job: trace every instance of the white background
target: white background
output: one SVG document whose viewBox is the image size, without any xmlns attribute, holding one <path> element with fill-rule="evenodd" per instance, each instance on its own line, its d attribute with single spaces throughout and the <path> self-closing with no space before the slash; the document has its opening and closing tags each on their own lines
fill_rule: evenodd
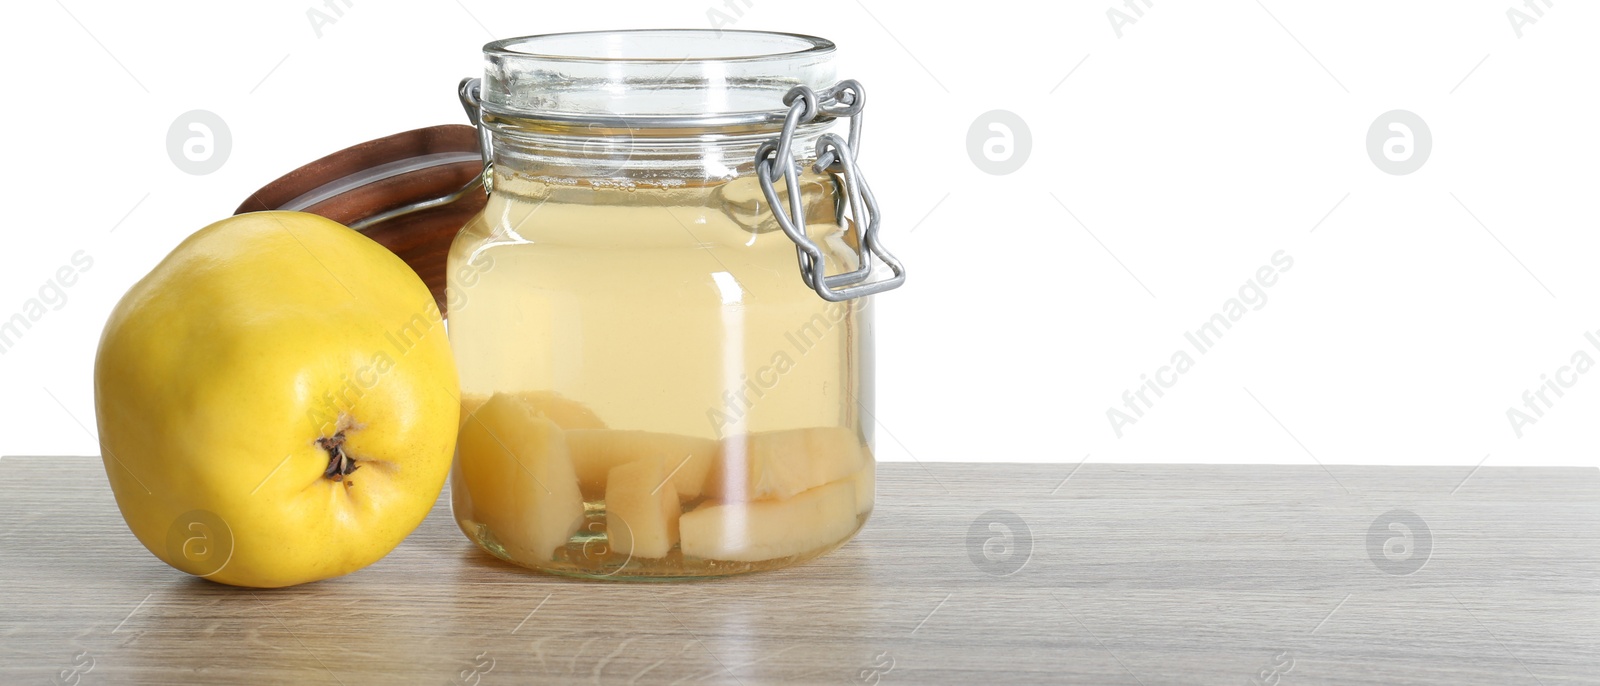
<svg viewBox="0 0 1600 686">
<path fill-rule="evenodd" d="M 1505 413 L 1581 348 L 1600 361 L 1583 332 L 1600 330 L 1597 218 L 1597 7 L 1559 0 L 1517 34 L 1507 16 L 1510 0 L 1315 3 L 1257 0 L 1142 5 L 1142 19 L 1121 1 L 976 5 L 959 9 L 884 0 L 563 3 L 480 0 L 356 1 L 339 14 L 312 2 L 132 3 L 103 0 L 32 0 L 8 5 L 0 67 L 6 74 L 7 225 L 0 249 L 0 319 L 12 317 L 81 249 L 94 264 L 0 359 L 0 455 L 95 454 L 91 366 L 101 326 L 118 297 L 187 234 L 230 213 L 253 190 L 291 168 L 348 145 L 409 128 L 464 121 L 453 91 L 459 78 L 479 73 L 479 47 L 493 37 L 600 28 L 710 27 L 712 11 L 734 20 L 729 27 L 815 33 L 840 43 L 840 75 L 861 79 L 872 92 L 864 161 L 887 214 L 886 241 L 912 269 L 908 285 L 879 299 L 878 456 L 886 460 L 1223 462 L 1596 465 L 1600 373 L 1583 374 L 1519 439 Z M 1279 249 L 1294 257 L 1261 309 L 1249 312 L 1178 382 L 1118 438 L 1105 413 L 1159 367 Z M 230 128 L 233 150 L 218 172 L 188 176 L 167 157 L 166 132 L 178 115 L 197 108 L 218 113 Z M 1397 108 L 1417 113 L 1432 131 L 1432 154 L 1416 173 L 1390 176 L 1368 158 L 1365 135 L 1379 115 Z M 967 132 L 979 115 L 999 108 L 1019 115 L 1031 129 L 1031 156 L 1016 173 L 984 174 L 967 154 Z M 307 14 L 314 7 L 336 18 L 317 35 Z M 1108 9 L 1136 18 L 1114 31 Z"/>
</svg>

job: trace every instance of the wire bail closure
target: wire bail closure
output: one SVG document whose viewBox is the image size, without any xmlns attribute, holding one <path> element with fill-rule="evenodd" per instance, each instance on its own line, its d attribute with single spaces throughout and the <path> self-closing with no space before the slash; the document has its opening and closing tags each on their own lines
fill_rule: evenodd
<svg viewBox="0 0 1600 686">
<path fill-rule="evenodd" d="M 481 185 L 485 194 L 492 194 L 492 138 L 483 120 L 483 110 L 481 98 L 481 79 L 469 77 L 462 79 L 458 86 L 458 97 L 469 120 L 478 133 L 480 153 L 482 157 L 483 169 L 478 180 L 462 190 L 464 191 L 476 185 Z"/>
<path fill-rule="evenodd" d="M 807 86 L 796 86 L 785 95 L 783 102 L 790 107 L 779 136 L 762 144 L 756 153 L 756 175 L 762 191 L 783 232 L 795 243 L 802 281 L 825 300 L 835 303 L 899 288 L 905 280 L 905 266 L 884 247 L 878 237 L 880 210 L 876 199 L 855 161 L 860 149 L 865 94 L 860 82 L 845 79 L 819 94 Z M 849 118 L 849 139 L 830 133 L 822 135 L 817 142 L 815 171 L 835 174 L 843 184 L 847 202 L 840 204 L 835 220 L 842 224 L 847 206 L 857 229 L 857 270 L 827 277 L 825 255 L 819 246 L 807 236 L 797 165 L 792 152 L 792 139 L 798 126 L 816 119 L 820 115 Z M 781 167 L 789 199 L 789 210 L 785 210 L 774 186 L 775 171 Z M 893 277 L 869 282 L 876 256 L 889 266 Z"/>
</svg>

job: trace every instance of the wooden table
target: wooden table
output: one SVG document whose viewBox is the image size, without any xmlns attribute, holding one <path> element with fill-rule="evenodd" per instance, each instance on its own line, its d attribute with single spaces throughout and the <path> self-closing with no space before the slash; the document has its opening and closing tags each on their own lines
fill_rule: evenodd
<svg viewBox="0 0 1600 686">
<path fill-rule="evenodd" d="M 1574 468 L 1458 468 L 1270 466 L 885 464 L 880 467 L 878 510 L 858 539 L 825 558 L 790 570 L 700 583 L 632 584 L 575 581 L 526 573 L 481 553 L 457 531 L 443 499 L 423 526 L 385 561 L 352 576 L 289 589 L 251 592 L 188 577 L 158 562 L 125 530 L 97 458 L 6 458 L 0 461 L 0 683 L 300 684 L 775 683 L 1370 684 L 1600 684 L 1600 470 Z"/>
</svg>

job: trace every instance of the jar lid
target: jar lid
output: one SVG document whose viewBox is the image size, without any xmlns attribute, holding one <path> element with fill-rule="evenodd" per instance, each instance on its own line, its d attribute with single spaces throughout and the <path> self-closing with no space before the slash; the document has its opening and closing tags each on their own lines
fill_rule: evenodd
<svg viewBox="0 0 1600 686">
<path fill-rule="evenodd" d="M 404 132 L 358 144 L 318 159 L 271 182 L 244 200 L 235 214 L 268 210 L 292 210 L 313 213 L 355 228 L 398 255 L 419 275 L 433 294 L 443 315 L 445 308 L 446 261 L 454 236 L 487 203 L 484 192 L 462 192 L 481 180 L 483 165 L 476 129 L 463 125 L 442 125 Z M 413 208 L 402 214 L 394 214 L 403 208 Z"/>
</svg>

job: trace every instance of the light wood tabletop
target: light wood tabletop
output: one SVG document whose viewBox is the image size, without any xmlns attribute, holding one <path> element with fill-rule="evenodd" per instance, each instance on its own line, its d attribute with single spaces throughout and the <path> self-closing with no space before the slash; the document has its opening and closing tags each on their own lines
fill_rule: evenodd
<svg viewBox="0 0 1600 686">
<path fill-rule="evenodd" d="M 1600 470 L 1577 468 L 1272 466 L 880 464 L 877 511 L 856 540 L 824 558 L 784 571 L 693 583 L 615 583 L 569 580 L 525 572 L 483 554 L 457 530 L 443 498 L 420 529 L 384 561 L 344 578 L 268 592 L 226 587 L 176 572 L 144 550 L 120 519 L 98 458 L 0 458 L 0 683 L 335 684 L 703 683 L 960 684 L 984 683 L 1157 684 L 1600 684 Z"/>
</svg>

